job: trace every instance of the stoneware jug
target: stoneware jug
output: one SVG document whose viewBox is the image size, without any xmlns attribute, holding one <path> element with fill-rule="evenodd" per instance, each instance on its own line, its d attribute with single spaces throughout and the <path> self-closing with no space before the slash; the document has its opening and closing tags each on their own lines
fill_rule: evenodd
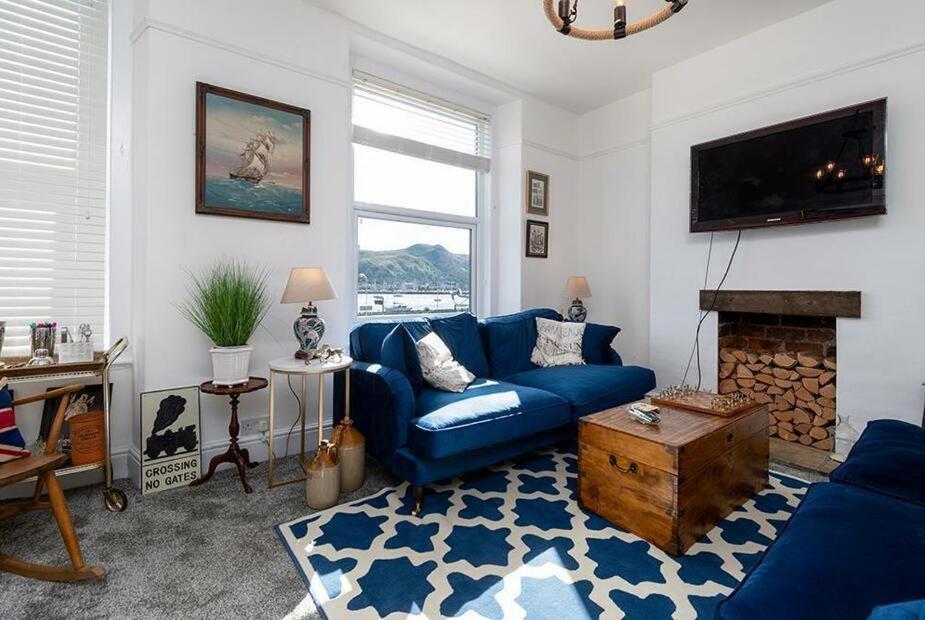
<svg viewBox="0 0 925 620">
<path fill-rule="evenodd" d="M 341 492 L 346 493 L 352 492 L 363 485 L 365 474 L 365 439 L 349 418 L 344 418 L 333 431 L 333 440 L 336 446 L 340 464 L 340 476 Z"/>
<path fill-rule="evenodd" d="M 306 503 L 310 508 L 317 509 L 328 508 L 336 504 L 340 491 L 340 471 L 337 447 L 332 443 L 325 440 L 321 442 L 317 451 L 310 461 L 304 466 L 307 477 L 305 485 L 306 495 Z"/>
</svg>

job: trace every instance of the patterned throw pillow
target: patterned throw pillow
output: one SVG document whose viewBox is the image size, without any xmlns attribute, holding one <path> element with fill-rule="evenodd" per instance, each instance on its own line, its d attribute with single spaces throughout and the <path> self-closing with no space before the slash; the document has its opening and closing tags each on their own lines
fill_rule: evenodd
<svg viewBox="0 0 925 620">
<path fill-rule="evenodd" d="M 0 464 L 17 459 L 30 456 L 30 451 L 25 449 L 25 441 L 15 422 L 15 415 L 12 398 L 8 388 L 7 380 L 5 378 L 0 381 Z"/>
<path fill-rule="evenodd" d="M 561 322 L 537 317 L 537 340 L 531 356 L 531 361 L 541 367 L 580 365 L 585 364 L 582 354 L 582 343 L 585 327 L 584 323 Z"/>
<path fill-rule="evenodd" d="M 445 343 L 434 331 L 415 343 L 424 381 L 437 389 L 450 392 L 464 392 L 467 386 L 475 380 L 475 376 L 454 359 L 449 349 Z"/>
</svg>

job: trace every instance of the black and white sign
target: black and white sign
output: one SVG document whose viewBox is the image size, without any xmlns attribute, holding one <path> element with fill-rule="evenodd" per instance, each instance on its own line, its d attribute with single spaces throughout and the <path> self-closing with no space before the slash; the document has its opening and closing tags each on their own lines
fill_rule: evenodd
<svg viewBox="0 0 925 620">
<path fill-rule="evenodd" d="M 199 387 L 190 387 L 141 393 L 141 479 L 142 493 L 147 494 L 181 486 L 187 486 L 200 476 L 201 453 Z"/>
</svg>

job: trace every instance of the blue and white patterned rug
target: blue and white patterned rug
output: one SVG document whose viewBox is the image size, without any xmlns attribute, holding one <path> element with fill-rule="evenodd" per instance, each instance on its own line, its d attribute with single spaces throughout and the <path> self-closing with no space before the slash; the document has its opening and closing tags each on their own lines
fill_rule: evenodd
<svg viewBox="0 0 925 620">
<path fill-rule="evenodd" d="M 573 446 L 541 452 L 427 489 L 422 518 L 410 517 L 410 490 L 407 483 L 362 499 L 277 526 L 277 531 L 319 608 L 330 618 L 444 617 L 577 620 L 583 618 L 712 618 L 717 604 L 734 588 L 787 521 L 806 491 L 807 483 L 772 472 L 770 486 L 693 545 L 684 557 L 674 558 L 645 541 L 579 508 L 576 497 L 577 461 Z"/>
</svg>

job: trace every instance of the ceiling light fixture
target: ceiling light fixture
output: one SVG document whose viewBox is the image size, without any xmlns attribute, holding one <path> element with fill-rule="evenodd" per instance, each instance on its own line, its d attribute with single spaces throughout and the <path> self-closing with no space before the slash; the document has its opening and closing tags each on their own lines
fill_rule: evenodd
<svg viewBox="0 0 925 620">
<path fill-rule="evenodd" d="M 544 7 L 547 18 L 556 30 L 564 35 L 586 40 L 607 40 L 622 39 L 629 35 L 636 34 L 661 24 L 680 11 L 687 5 L 688 0 L 666 0 L 668 6 L 654 14 L 637 22 L 627 23 L 627 17 L 626 0 L 614 0 L 614 21 L 612 29 L 585 29 L 571 26 L 577 18 L 578 6 L 578 0 L 558 0 L 558 9 L 555 5 L 556 0 L 544 0 Z"/>
</svg>

